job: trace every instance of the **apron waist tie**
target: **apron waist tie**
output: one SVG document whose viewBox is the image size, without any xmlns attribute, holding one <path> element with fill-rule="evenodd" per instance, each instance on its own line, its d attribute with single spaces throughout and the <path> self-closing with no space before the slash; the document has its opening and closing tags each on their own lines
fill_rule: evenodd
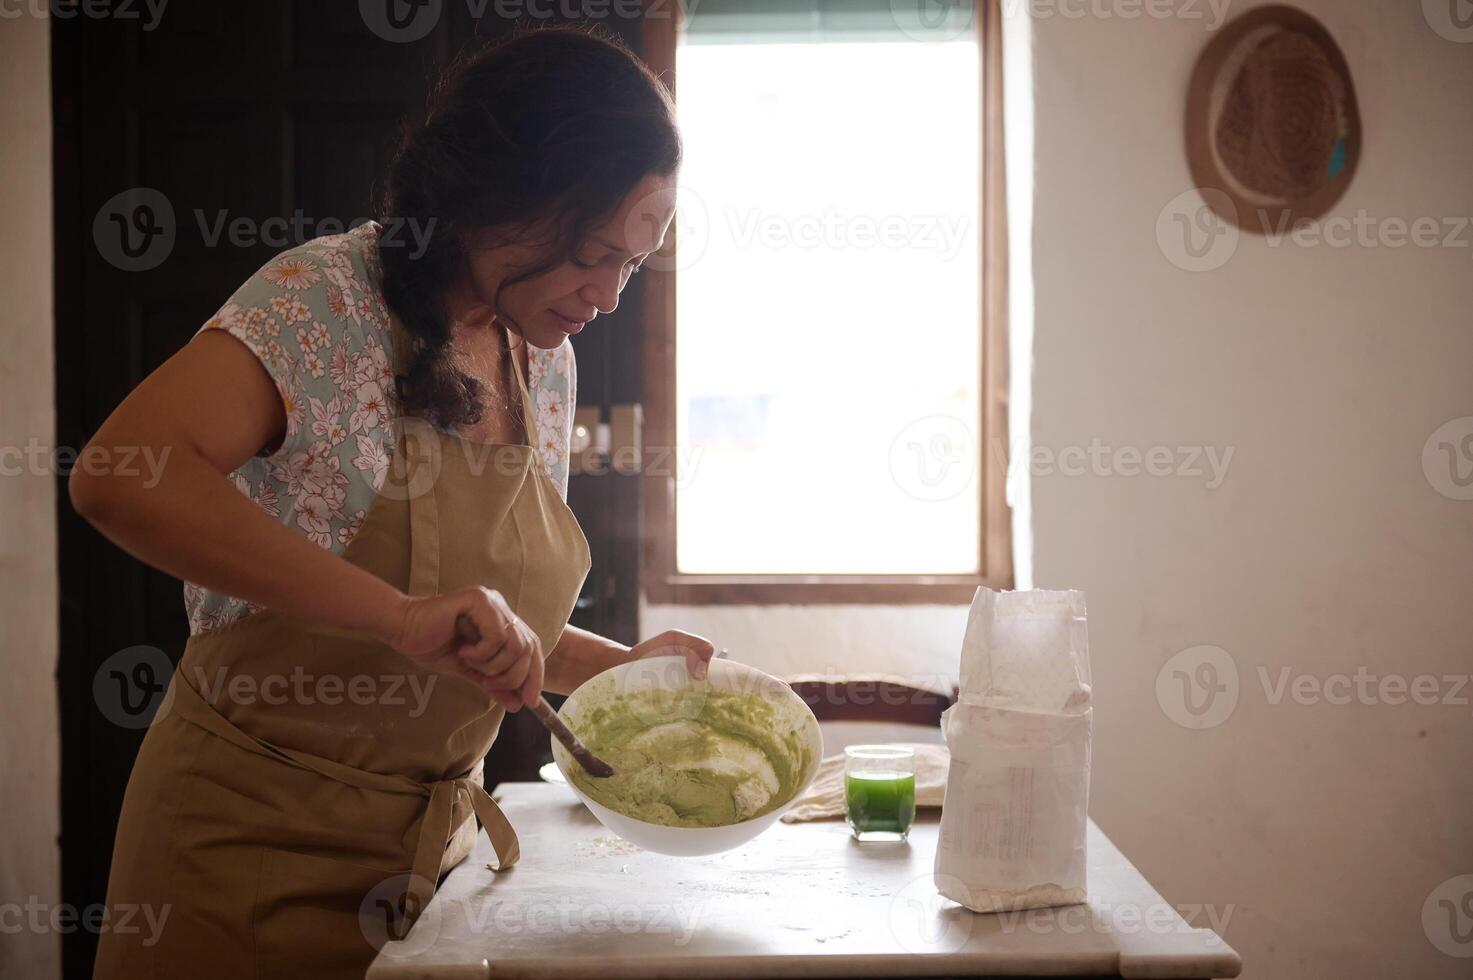
<svg viewBox="0 0 1473 980">
<path fill-rule="evenodd" d="M 300 768 L 361 790 L 426 798 L 403 905 L 405 929 L 424 910 L 437 888 L 441 861 L 453 833 L 452 820 L 455 809 L 468 803 L 480 821 L 498 857 L 497 872 L 511 867 L 521 857 L 516 832 L 496 801 L 471 777 L 474 770 L 452 778 L 422 783 L 400 774 L 385 774 L 353 768 L 333 760 L 273 744 L 244 732 L 221 714 L 177 671 L 155 721 L 173 711 L 190 723 L 245 750 Z"/>
</svg>

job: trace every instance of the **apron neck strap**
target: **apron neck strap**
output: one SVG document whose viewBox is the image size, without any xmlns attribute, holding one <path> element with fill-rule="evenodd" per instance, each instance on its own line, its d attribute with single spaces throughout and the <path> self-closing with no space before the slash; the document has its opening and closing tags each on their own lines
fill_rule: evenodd
<svg viewBox="0 0 1473 980">
<path fill-rule="evenodd" d="M 522 338 L 516 347 L 509 346 L 507 352 L 512 363 L 523 406 L 524 432 L 526 439 L 526 444 L 535 448 L 534 426 L 535 410 L 527 381 L 524 377 L 518 351 L 528 342 Z M 511 332 L 502 326 L 510 345 Z M 527 349 L 530 368 L 531 348 Z"/>
<path fill-rule="evenodd" d="M 535 408 L 518 354 L 519 348 L 527 343 L 524 338 L 515 346 L 511 346 L 511 331 L 501 325 L 508 344 L 507 353 L 511 360 L 522 407 L 525 440 L 523 444 L 535 449 Z M 412 364 L 417 339 L 393 311 L 389 311 L 390 362 L 396 375 L 407 374 Z"/>
</svg>

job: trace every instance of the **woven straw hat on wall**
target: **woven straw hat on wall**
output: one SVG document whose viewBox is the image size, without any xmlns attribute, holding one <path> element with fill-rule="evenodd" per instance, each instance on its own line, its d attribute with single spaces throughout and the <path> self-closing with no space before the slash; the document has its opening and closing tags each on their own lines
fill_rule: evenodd
<svg viewBox="0 0 1473 980">
<path fill-rule="evenodd" d="M 1289 6 L 1258 7 L 1219 29 L 1198 60 L 1190 82 L 1186 115 L 1186 135 L 1189 166 L 1198 189 L 1220 191 L 1203 197 L 1220 217 L 1245 230 L 1263 233 L 1287 231 L 1296 221 L 1320 217 L 1337 201 L 1351 180 L 1360 154 L 1360 125 L 1353 84 L 1344 56 L 1326 29 L 1309 14 Z"/>
</svg>

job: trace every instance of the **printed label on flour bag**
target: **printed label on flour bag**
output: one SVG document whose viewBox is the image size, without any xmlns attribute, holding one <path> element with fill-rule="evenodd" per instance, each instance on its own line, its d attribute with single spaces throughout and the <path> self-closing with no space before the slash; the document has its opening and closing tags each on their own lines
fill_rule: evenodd
<svg viewBox="0 0 1473 980">
<path fill-rule="evenodd" d="M 1076 591 L 997 592 L 979 587 L 971 606 L 961 654 L 959 701 L 943 714 L 942 723 L 951 758 L 934 870 L 936 887 L 943 895 L 977 912 L 991 912 L 1073 904 L 1085 901 L 1087 810 L 1091 739 L 1090 677 L 1084 596 Z"/>
</svg>

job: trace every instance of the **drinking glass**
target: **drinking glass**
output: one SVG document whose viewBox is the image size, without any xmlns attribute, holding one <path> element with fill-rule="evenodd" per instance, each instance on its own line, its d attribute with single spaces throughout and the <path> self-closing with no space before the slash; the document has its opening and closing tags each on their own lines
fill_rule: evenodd
<svg viewBox="0 0 1473 980">
<path fill-rule="evenodd" d="M 854 745 L 846 748 L 845 784 L 847 821 L 855 839 L 861 842 L 901 842 L 906 840 L 915 815 L 915 762 L 913 749 L 894 745 Z"/>
</svg>

